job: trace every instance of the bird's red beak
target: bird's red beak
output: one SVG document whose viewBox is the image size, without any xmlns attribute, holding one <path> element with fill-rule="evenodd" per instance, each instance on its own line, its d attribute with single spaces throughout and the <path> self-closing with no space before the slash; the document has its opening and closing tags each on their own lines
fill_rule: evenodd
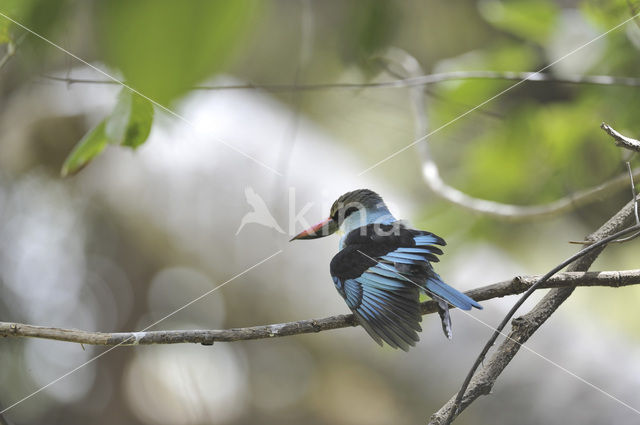
<svg viewBox="0 0 640 425">
<path fill-rule="evenodd" d="M 305 230 L 293 237 L 290 241 L 298 239 L 311 239 L 323 237 L 327 236 L 335 232 L 338 228 L 337 222 L 330 217 L 327 219 Z"/>
</svg>

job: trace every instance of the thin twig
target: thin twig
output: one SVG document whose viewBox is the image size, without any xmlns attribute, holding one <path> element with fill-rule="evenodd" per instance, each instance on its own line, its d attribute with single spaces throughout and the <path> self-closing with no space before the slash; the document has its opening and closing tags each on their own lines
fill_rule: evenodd
<svg viewBox="0 0 640 425">
<path fill-rule="evenodd" d="M 591 188 L 580 190 L 550 203 L 528 206 L 508 204 L 473 197 L 457 189 L 450 186 L 442 180 L 435 162 L 427 158 L 423 163 L 423 174 L 424 180 L 433 192 L 444 199 L 456 205 L 473 212 L 510 221 L 516 221 L 549 218 L 565 213 L 599 200 L 623 188 L 627 183 L 627 174 L 622 174 Z M 633 170 L 633 177 L 640 177 L 640 167 Z"/>
<path fill-rule="evenodd" d="M 635 187 L 634 179 L 633 174 L 631 170 L 630 162 L 626 160 L 627 171 L 628 169 L 629 175 L 631 188 L 633 203 L 634 201 L 634 212 L 636 224 L 640 224 L 640 219 L 638 209 L 638 200 L 637 193 Z M 632 240 L 640 236 L 640 232 L 636 232 L 630 236 L 616 240 L 615 243 L 624 243 Z"/>
<path fill-rule="evenodd" d="M 0 322 L 0 337 L 26 337 L 50 339 L 89 345 L 133 345 L 195 343 L 209 345 L 215 342 L 229 342 L 298 335 L 354 326 L 358 325 L 352 314 L 292 322 L 221 330 L 182 330 L 108 333 L 37 326 L 19 323 Z M 590 287 L 599 286 L 616 288 L 640 284 L 640 269 L 621 271 L 607 271 L 583 273 L 559 273 L 537 288 L 562 288 L 580 286 Z M 518 276 L 511 279 L 482 287 L 466 292 L 469 296 L 477 301 L 484 301 L 522 293 L 528 290 L 540 280 L 540 276 Z M 421 311 L 423 315 L 437 312 L 436 303 L 431 300 L 421 303 Z"/>
<path fill-rule="evenodd" d="M 636 222 L 636 224 L 640 224 L 640 218 L 638 208 L 638 200 L 637 193 L 635 187 L 634 178 L 629 161 L 627 161 L 626 164 L 629 175 L 632 194 L 632 198 L 634 202 L 634 210 Z"/>
<path fill-rule="evenodd" d="M 575 287 L 554 288 L 526 315 L 513 321 L 511 331 L 505 340 L 479 373 L 469 382 L 464 381 L 468 387 L 461 401 L 457 396 L 452 398 L 435 413 L 431 417 L 430 424 L 437 425 L 448 423 L 448 418 L 456 416 L 480 396 L 489 394 L 497 379 L 515 356 L 521 347 L 572 293 Z M 587 238 L 594 241 L 610 240 L 621 236 L 620 231 L 631 232 L 639 226 L 637 225 L 627 227 L 633 223 L 633 206 L 635 202 L 631 201 L 595 232 Z M 569 266 L 569 271 L 586 271 L 604 248 L 604 244 L 594 249 L 593 245 L 584 249 L 590 249 L 590 252 Z M 483 356 L 486 352 L 486 345 Z M 479 363 L 483 361 L 479 358 Z M 458 408 L 453 407 L 457 404 Z"/>
<path fill-rule="evenodd" d="M 553 83 L 640 87 L 640 79 L 631 77 L 621 77 L 602 75 L 587 76 L 589 75 L 558 76 L 548 73 L 522 72 L 474 71 L 455 71 L 449 72 L 423 75 L 402 79 L 380 82 L 358 83 L 319 83 L 297 84 L 255 84 L 251 83 L 219 86 L 213 85 L 201 85 L 191 88 L 195 90 L 262 90 L 274 92 L 309 91 L 336 89 L 358 90 L 364 88 L 379 89 L 424 86 L 450 81 L 469 80 L 477 79 L 484 80 L 496 80 L 538 82 Z M 70 84 L 118 84 L 110 80 L 69 78 L 45 75 L 43 77 L 51 80 L 60 81 Z"/>
<path fill-rule="evenodd" d="M 631 189 L 633 202 L 634 202 L 634 212 L 636 224 L 640 224 L 640 220 L 638 212 L 638 199 L 635 187 L 634 180 L 634 176 L 631 167 L 630 162 L 626 160 L 626 166 L 628 171 Z M 611 244 L 616 243 L 625 243 L 630 241 L 640 236 L 640 231 L 627 237 L 622 238 L 612 241 Z M 569 243 L 574 244 L 590 245 L 594 243 L 591 241 L 569 241 Z"/>
<path fill-rule="evenodd" d="M 469 372 L 462 386 L 454 400 L 443 424 L 448 425 L 459 414 L 465 393 L 476 371 L 508 322 L 518 309 L 535 290 L 540 284 L 568 265 L 592 252 L 601 251 L 609 242 L 620 242 L 632 239 L 640 234 L 640 220 L 638 216 L 638 199 L 635 189 L 634 178 L 629 161 L 626 162 L 632 193 L 632 199 L 630 205 L 635 217 L 635 225 L 603 238 L 595 238 L 591 237 L 586 239 L 594 239 L 593 243 L 559 265 L 542 278 L 530 288 L 523 295 L 510 310 L 488 341 Z M 542 314 L 543 321 L 553 313 L 557 307 L 570 295 L 570 291 L 556 299 L 557 306 L 551 310 L 547 309 L 548 315 Z M 600 127 L 616 139 L 629 139 L 620 134 L 604 123 Z M 625 208 L 609 221 L 615 221 Z M 634 233 L 626 238 L 620 238 L 629 233 Z M 619 226 L 624 220 L 617 220 Z M 529 314 L 534 314 L 536 308 Z M 529 335 L 535 332 L 536 327 Z M 544 312 L 544 308 L 539 310 Z"/>
<path fill-rule="evenodd" d="M 630 233 L 640 230 L 640 225 L 636 225 L 622 230 L 595 243 L 583 249 L 558 265 L 542 277 L 523 294 L 509 311 L 487 342 L 468 374 L 455 400 L 445 424 L 449 424 L 457 414 L 463 397 L 467 388 L 477 369 L 484 360 L 486 355 L 495 342 L 502 331 L 520 307 L 529 297 L 529 296 L 551 277 L 570 264 L 597 249 L 605 246 L 610 242 Z"/>
<path fill-rule="evenodd" d="M 616 146 L 623 147 L 633 151 L 640 152 L 640 141 L 623 135 L 614 129 L 610 126 L 603 122 L 600 127 L 615 140 Z"/>
<path fill-rule="evenodd" d="M 596 201 L 626 186 L 627 182 L 627 174 L 622 174 L 593 187 L 575 192 L 555 201 L 544 204 L 527 206 L 508 204 L 473 197 L 447 184 L 440 175 L 438 166 L 431 155 L 428 144 L 423 143 L 419 145 L 422 159 L 422 172 L 424 181 L 435 194 L 454 204 L 470 211 L 506 220 L 513 221 L 550 218 Z M 640 177 L 640 168 L 632 170 L 632 177 Z M 416 134 L 426 134 L 426 131 Z"/>
</svg>

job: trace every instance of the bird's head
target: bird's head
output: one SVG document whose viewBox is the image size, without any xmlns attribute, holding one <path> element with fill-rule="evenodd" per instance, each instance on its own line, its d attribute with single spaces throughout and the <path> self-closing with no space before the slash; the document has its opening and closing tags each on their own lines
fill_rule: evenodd
<svg viewBox="0 0 640 425">
<path fill-rule="evenodd" d="M 359 189 L 344 194 L 337 199 L 333 204 L 330 210 L 330 214 L 328 218 L 293 237 L 290 241 L 298 239 L 313 239 L 327 236 L 337 231 L 349 217 L 352 219 L 357 215 L 358 221 L 363 224 L 374 221 L 378 217 L 384 214 L 390 216 L 389 212 L 381 197 L 373 191 L 366 189 Z"/>
</svg>

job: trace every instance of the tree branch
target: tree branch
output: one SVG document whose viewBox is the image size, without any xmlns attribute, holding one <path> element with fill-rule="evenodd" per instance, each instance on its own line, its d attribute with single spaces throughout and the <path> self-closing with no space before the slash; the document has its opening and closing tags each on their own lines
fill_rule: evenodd
<svg viewBox="0 0 640 425">
<path fill-rule="evenodd" d="M 449 72 L 414 76 L 413 77 L 388 81 L 363 83 L 320 83 L 298 84 L 241 84 L 221 86 L 202 85 L 193 87 L 193 90 L 210 90 L 214 91 L 227 90 L 263 90 L 273 92 L 309 91 L 336 89 L 358 90 L 365 88 L 379 89 L 388 88 L 420 87 L 448 81 L 469 80 L 477 79 L 482 80 L 498 80 L 554 83 L 599 85 L 640 87 L 640 79 L 631 77 L 619 77 L 603 75 L 576 75 L 559 77 L 549 73 L 527 72 L 469 71 L 453 71 Z M 71 78 L 44 75 L 44 78 L 69 84 L 119 84 L 111 80 Z"/>
<path fill-rule="evenodd" d="M 552 202 L 539 205 L 525 206 L 502 203 L 473 197 L 447 184 L 442 178 L 439 172 L 439 168 L 432 155 L 428 143 L 416 144 L 422 163 L 423 180 L 434 194 L 454 204 L 470 211 L 511 221 L 549 218 L 601 199 L 608 194 L 625 187 L 628 183 L 628 176 L 624 173 L 594 187 L 578 191 Z M 413 88 L 410 92 L 415 119 L 415 134 L 417 139 L 423 139 L 429 132 L 428 117 L 425 107 L 425 96 L 423 90 Z M 410 77 L 400 81 L 408 81 L 423 78 L 418 76 L 423 72 L 418 62 L 409 54 L 399 49 L 390 49 L 388 56 L 390 61 L 400 66 L 402 71 Z M 640 178 L 640 166 L 632 171 L 634 178 Z M 525 73 L 530 76 L 535 73 Z"/>
<path fill-rule="evenodd" d="M 193 343 L 208 345 L 218 342 L 229 342 L 306 334 L 354 326 L 358 325 L 352 314 L 332 316 L 325 318 L 241 328 L 218 330 L 182 330 L 108 333 L 37 326 L 18 323 L 0 322 L 0 337 L 26 337 L 56 340 L 91 345 L 102 345 L 106 346 Z M 551 278 L 540 288 L 565 288 L 579 286 L 591 287 L 598 286 L 615 288 L 640 284 L 640 269 L 621 271 L 608 271 L 581 273 L 560 273 Z M 478 301 L 483 301 L 521 293 L 527 291 L 541 276 L 518 276 L 511 279 L 468 291 L 467 295 Z M 430 299 L 421 304 L 422 314 L 431 314 L 437 311 L 436 303 Z"/>
<path fill-rule="evenodd" d="M 475 198 L 457 189 L 450 186 L 441 179 L 436 162 L 423 151 L 423 162 L 422 169 L 424 181 L 433 192 L 444 199 L 456 205 L 471 211 L 511 221 L 534 219 L 550 218 L 601 199 L 608 194 L 621 189 L 629 183 L 627 174 L 621 174 L 594 187 L 578 191 L 552 202 L 540 205 L 524 206 L 501 203 L 485 199 Z M 631 170 L 634 178 L 640 178 L 640 167 Z"/>
<path fill-rule="evenodd" d="M 466 380 L 457 396 L 452 397 L 447 403 L 431 416 L 429 424 L 433 425 L 448 424 L 467 407 L 480 396 L 488 394 L 498 378 L 522 346 L 574 291 L 575 285 L 551 290 L 529 313 L 512 321 L 512 328 L 505 340 L 478 374 L 471 379 Z M 596 246 L 595 243 L 615 236 L 622 231 L 631 231 L 639 226 L 627 227 L 633 224 L 635 204 L 633 199 L 599 229 L 586 238 L 594 242 L 590 251 L 573 262 L 569 267 L 569 271 L 586 271 L 604 248 L 604 246 Z M 471 371 L 472 376 L 476 366 L 482 362 L 491 342 L 486 345 Z M 490 340 L 495 341 L 494 334 Z"/>
<path fill-rule="evenodd" d="M 632 151 L 640 152 L 640 141 L 623 135 L 605 123 L 603 122 L 600 127 L 615 140 L 616 146 L 622 147 L 628 149 Z"/>
</svg>

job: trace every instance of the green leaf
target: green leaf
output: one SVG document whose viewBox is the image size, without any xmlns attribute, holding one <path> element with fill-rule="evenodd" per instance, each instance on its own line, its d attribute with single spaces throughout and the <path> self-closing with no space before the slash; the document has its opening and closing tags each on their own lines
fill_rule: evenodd
<svg viewBox="0 0 640 425">
<path fill-rule="evenodd" d="M 524 0 L 507 1 L 493 0 L 487 0 L 479 3 L 479 11 L 484 18 L 493 25 L 498 28 L 516 35 L 524 39 L 540 43 L 545 43 L 553 30 L 558 10 L 558 6 L 551 1 L 547 0 L 538 0 L 534 1 Z"/>
<path fill-rule="evenodd" d="M 118 95 L 118 100 L 112 113 L 82 138 L 64 162 L 61 172 L 63 177 L 77 173 L 94 158 L 103 151 L 108 143 L 125 146 L 135 149 L 146 141 L 150 133 L 154 112 L 152 102 L 124 87 Z"/>
<path fill-rule="evenodd" d="M 248 31 L 254 27 L 250 24 L 256 8 L 262 3 L 255 0 L 237 0 L 177 1 L 137 0 L 104 0 L 95 6 L 99 40 L 108 64 L 120 70 L 129 84 L 144 95 L 165 106 L 182 95 L 199 82 L 211 75 L 223 70 Z"/>
<path fill-rule="evenodd" d="M 61 170 L 61 175 L 64 177 L 75 174 L 83 168 L 95 157 L 104 150 L 107 144 L 107 138 L 105 130 L 106 124 L 106 120 L 104 120 L 86 134 L 77 144 L 67 158 L 64 163 Z"/>
<path fill-rule="evenodd" d="M 119 94 L 117 103 L 113 111 L 107 120 L 105 131 L 109 143 L 130 147 L 134 149 L 143 144 L 149 136 L 153 119 L 154 111 L 152 103 L 148 100 L 124 87 Z"/>
</svg>

